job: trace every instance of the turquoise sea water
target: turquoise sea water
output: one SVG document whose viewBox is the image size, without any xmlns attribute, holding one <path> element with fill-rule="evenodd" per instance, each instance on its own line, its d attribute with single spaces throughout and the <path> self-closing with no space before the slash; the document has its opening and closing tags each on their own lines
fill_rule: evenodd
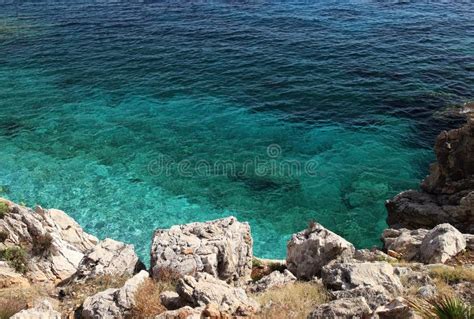
<svg viewBox="0 0 474 319">
<path fill-rule="evenodd" d="M 430 149 L 437 132 L 460 123 L 442 115 L 444 110 L 474 99 L 474 7 L 471 3 L 395 2 L 368 1 L 300 3 L 237 3 L 199 2 L 172 3 L 84 2 L 1 2 L 0 6 L 0 195 L 28 204 L 65 209 L 88 231 L 102 238 L 109 237 L 134 244 L 145 261 L 154 228 L 233 215 L 251 224 L 257 256 L 284 258 L 287 238 L 314 219 L 361 247 L 378 246 L 386 215 L 383 201 L 405 189 L 417 186 L 434 157 Z"/>
</svg>

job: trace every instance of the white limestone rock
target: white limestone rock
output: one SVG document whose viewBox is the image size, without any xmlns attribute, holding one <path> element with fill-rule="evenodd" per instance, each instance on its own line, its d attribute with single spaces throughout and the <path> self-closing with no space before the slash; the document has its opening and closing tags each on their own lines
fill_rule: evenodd
<svg viewBox="0 0 474 319">
<path fill-rule="evenodd" d="M 334 260 L 345 260 L 353 257 L 355 250 L 354 246 L 343 238 L 325 228 L 321 225 L 317 223 L 312 223 L 309 228 L 293 235 L 287 246 L 287 257 L 286 262 L 288 268 L 297 278 L 309 280 L 316 276 L 320 275 L 322 267 Z"/>
<path fill-rule="evenodd" d="M 151 273 L 154 278 L 159 278 L 161 269 L 171 270 L 184 275 L 192 275 L 202 271 L 227 282 L 239 285 L 250 280 L 253 253 L 252 248 L 253 243 L 249 224 L 238 222 L 235 216 L 208 222 L 173 226 L 169 229 L 157 229 L 154 234 L 151 250 Z"/>
<path fill-rule="evenodd" d="M 455 228 L 449 224 L 445 223 L 446 224 L 441 224 L 432 229 L 425 237 L 422 242 L 420 248 L 420 261 L 431 264 L 438 263 L 443 263 L 466 248 L 466 240 L 463 235 Z"/>
</svg>

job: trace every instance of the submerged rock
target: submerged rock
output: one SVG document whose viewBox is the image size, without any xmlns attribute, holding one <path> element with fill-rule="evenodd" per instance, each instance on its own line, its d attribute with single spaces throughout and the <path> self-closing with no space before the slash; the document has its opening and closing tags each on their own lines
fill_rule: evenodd
<svg viewBox="0 0 474 319">
<path fill-rule="evenodd" d="M 309 228 L 293 235 L 287 246 L 287 267 L 297 278 L 310 280 L 312 277 L 320 275 L 322 267 L 334 260 L 343 260 L 350 259 L 354 254 L 355 250 L 354 246 L 343 238 L 325 228 L 321 225 L 317 223 L 312 223 Z"/>
<path fill-rule="evenodd" d="M 151 249 L 151 273 L 154 278 L 160 278 L 160 271 L 173 271 L 185 275 L 192 275 L 202 271 L 229 283 L 241 284 L 250 280 L 253 252 L 252 248 L 253 243 L 249 224 L 238 222 L 234 216 L 213 221 L 174 226 L 169 229 L 159 229 L 155 231 Z"/>
<path fill-rule="evenodd" d="M 443 223 L 449 223 L 461 231 L 467 233 L 474 233 L 474 105 L 466 106 L 467 123 L 461 128 L 443 132 L 437 137 L 434 148 L 436 154 L 437 162 L 431 165 L 430 174 L 421 184 L 422 191 L 411 190 L 401 193 L 386 203 L 388 214 L 387 223 L 393 228 L 399 228 L 403 227 L 411 229 L 422 228 L 431 228 Z"/>
</svg>

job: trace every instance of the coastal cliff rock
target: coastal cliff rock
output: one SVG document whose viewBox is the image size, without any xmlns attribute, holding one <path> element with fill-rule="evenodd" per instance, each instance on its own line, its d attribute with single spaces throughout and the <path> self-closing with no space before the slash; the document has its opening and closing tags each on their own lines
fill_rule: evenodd
<svg viewBox="0 0 474 319">
<path fill-rule="evenodd" d="M 308 317 L 308 319 L 355 319 L 360 318 L 358 319 L 368 318 L 371 312 L 371 310 L 367 304 L 366 300 L 362 297 L 355 298 L 345 298 L 337 300 L 332 301 L 328 303 L 320 305 L 313 310 Z"/>
<path fill-rule="evenodd" d="M 373 309 L 388 302 L 393 298 L 397 296 L 403 291 L 403 287 L 399 278 L 395 273 L 394 269 L 389 263 L 383 262 L 349 262 L 345 263 L 334 263 L 323 267 L 322 274 L 322 278 L 323 284 L 329 289 L 333 291 L 331 293 L 334 298 L 364 297 Z"/>
<path fill-rule="evenodd" d="M 440 224 L 431 230 L 424 238 L 420 247 L 420 261 L 427 263 L 443 263 L 466 248 L 466 241 L 462 234 L 455 228 L 449 224 Z"/>
<path fill-rule="evenodd" d="M 461 233 L 454 227 L 446 223 L 437 226 L 430 230 L 424 229 L 411 230 L 405 229 L 388 229 L 383 232 L 382 239 L 384 243 L 384 249 L 395 251 L 406 261 L 417 261 L 429 264 L 432 263 L 444 263 L 450 258 L 455 256 L 467 248 L 467 240 L 471 237 Z"/>
<path fill-rule="evenodd" d="M 74 278 L 78 280 L 93 278 L 106 275 L 115 276 L 132 276 L 140 270 L 145 269 L 145 267 L 141 262 L 135 252 L 133 245 L 130 245 L 107 238 L 108 239 L 103 240 L 85 255 L 78 266 L 78 268 Z"/>
<path fill-rule="evenodd" d="M 465 107 L 467 123 L 461 128 L 443 132 L 437 137 L 434 148 L 437 161 L 431 165 L 430 173 L 421 184 L 421 191 L 410 190 L 401 193 L 386 203 L 388 213 L 387 222 L 392 228 L 407 228 L 411 229 L 422 228 L 430 228 L 443 223 L 449 223 L 462 232 L 469 233 L 474 233 L 474 104 Z"/>
<path fill-rule="evenodd" d="M 28 263 L 29 269 L 26 276 L 33 281 L 44 281 L 57 282 L 68 278 L 75 273 L 80 262 L 87 251 L 91 249 L 99 242 L 97 238 L 84 232 L 77 222 L 60 210 L 52 209 L 47 210 L 38 206 L 35 210 L 15 204 L 1 198 L 0 201 L 8 206 L 8 211 L 0 221 L 0 231 L 8 235 L 3 244 L 7 247 L 21 246 L 32 251 L 32 255 Z"/>
<path fill-rule="evenodd" d="M 321 225 L 317 223 L 313 223 L 306 229 L 293 235 L 287 246 L 287 267 L 297 278 L 310 280 L 312 277 L 320 275 L 322 267 L 334 260 L 343 260 L 352 258 L 354 254 L 355 250 L 354 246 L 343 238 L 325 228 Z"/>
<path fill-rule="evenodd" d="M 126 318 L 134 305 L 135 301 L 134 296 L 139 287 L 149 276 L 148 272 L 142 271 L 127 281 L 123 287 L 118 289 L 111 288 L 96 294 L 86 299 L 83 304 L 82 317 L 86 319 L 92 319 L 113 318 L 117 319 Z"/>
<path fill-rule="evenodd" d="M 408 261 L 417 260 L 419 253 L 419 249 L 422 242 L 429 230 L 425 229 L 419 229 L 411 230 L 402 228 L 404 229 L 385 229 L 382 235 L 382 240 L 384 244 L 384 248 L 387 252 L 389 250 L 397 252 L 404 260 Z"/>
<path fill-rule="evenodd" d="M 189 276 L 185 276 L 179 280 L 177 287 L 177 291 L 180 297 L 194 307 L 202 307 L 212 303 L 216 304 L 220 311 L 235 315 L 245 316 L 254 313 L 259 310 L 259 305 L 255 301 L 248 297 L 243 289 L 231 286 L 207 273 L 198 273 L 195 277 Z"/>
<path fill-rule="evenodd" d="M 221 280 L 239 285 L 250 280 L 253 252 L 253 244 L 249 224 L 238 222 L 234 216 L 222 219 L 203 223 L 196 223 L 174 226 L 169 229 L 157 229 L 154 234 L 151 250 L 151 273 L 154 279 L 160 278 L 160 270 L 173 271 L 185 275 L 192 275 L 203 271 Z"/>
</svg>

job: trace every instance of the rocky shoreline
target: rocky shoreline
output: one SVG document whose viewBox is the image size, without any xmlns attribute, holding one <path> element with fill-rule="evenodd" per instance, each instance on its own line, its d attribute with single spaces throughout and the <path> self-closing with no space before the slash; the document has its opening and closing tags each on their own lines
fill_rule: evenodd
<svg viewBox="0 0 474 319">
<path fill-rule="evenodd" d="M 474 222 L 474 116 L 470 106 L 466 108 L 467 122 L 462 128 L 441 133 L 436 140 L 435 149 L 438 162 L 432 165 L 430 175 L 422 182 L 421 191 L 411 190 L 400 194 L 387 202 L 389 228 L 381 235 L 383 249 L 356 249 L 353 244 L 314 221 L 307 228 L 293 235 L 288 243 L 286 260 L 264 260 L 253 257 L 253 242 L 249 224 L 230 217 L 207 222 L 173 226 L 169 229 L 157 229 L 153 235 L 150 254 L 151 262 L 148 271 L 136 254 L 133 246 L 110 239 L 100 240 L 86 232 L 64 212 L 54 209 L 28 208 L 0 198 L 0 318 L 121 318 L 273 318 L 420 318 L 421 305 L 428 307 L 433 298 L 448 296 L 468 305 L 474 303 Z"/>
</svg>

